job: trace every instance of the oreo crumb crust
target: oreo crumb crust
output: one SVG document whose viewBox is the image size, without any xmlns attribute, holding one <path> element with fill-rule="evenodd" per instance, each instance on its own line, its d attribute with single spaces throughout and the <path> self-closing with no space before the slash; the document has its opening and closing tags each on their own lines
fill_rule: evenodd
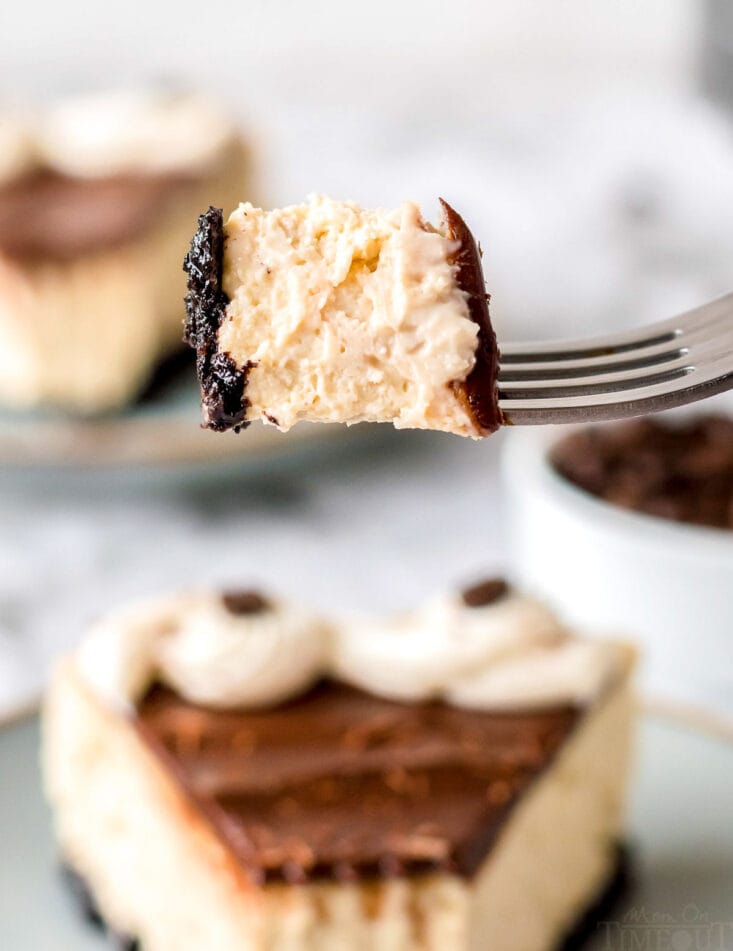
<svg viewBox="0 0 733 951">
<path fill-rule="evenodd" d="M 246 414 L 249 403 L 245 395 L 247 376 L 251 363 L 239 368 L 227 353 L 218 352 L 217 336 L 229 301 L 222 288 L 224 237 L 223 210 L 211 206 L 198 220 L 198 226 L 182 268 L 187 273 L 186 320 L 184 339 L 196 352 L 196 368 L 201 390 L 205 427 L 221 433 L 233 428 L 236 433 L 247 426 Z"/>
<path fill-rule="evenodd" d="M 104 934 L 114 951 L 142 951 L 140 944 L 136 939 L 110 928 L 99 911 L 94 898 L 84 878 L 69 865 L 62 863 L 60 867 L 61 876 L 69 892 L 81 915 L 86 921 Z"/>
<path fill-rule="evenodd" d="M 481 262 L 481 253 L 470 230 L 461 216 L 446 202 L 439 198 L 444 214 L 444 222 L 449 238 L 458 243 L 458 247 L 452 256 L 452 263 L 456 269 L 456 283 L 466 296 L 470 318 L 477 324 L 479 331 L 475 365 L 466 379 L 462 381 L 454 381 L 451 385 L 482 436 L 488 436 L 499 428 L 503 421 L 498 402 L 498 389 L 499 349 L 490 319 L 488 301 Z"/>
</svg>

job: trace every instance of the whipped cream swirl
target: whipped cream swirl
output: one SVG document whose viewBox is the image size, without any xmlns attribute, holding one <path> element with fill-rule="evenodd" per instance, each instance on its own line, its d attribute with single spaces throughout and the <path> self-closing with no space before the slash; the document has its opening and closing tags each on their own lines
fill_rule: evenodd
<svg viewBox="0 0 733 951">
<path fill-rule="evenodd" d="M 27 119 L 9 114 L 0 116 L 0 185 L 44 168 L 74 177 L 97 178 L 128 175 L 197 174 L 213 165 L 237 136 L 233 119 L 201 95 L 149 90 L 118 90 L 61 100 L 43 114 Z"/>
<path fill-rule="evenodd" d="M 0 117 L 0 186 L 4 185 L 21 177 L 35 168 L 37 159 L 36 148 L 31 129 L 19 117 L 8 114 Z"/>
<path fill-rule="evenodd" d="M 543 604 L 502 587 L 485 602 L 456 593 L 437 596 L 416 611 L 385 620 L 355 620 L 334 625 L 296 607 L 250 595 L 230 598 L 209 592 L 164 599 L 121 611 L 94 627 L 77 652 L 77 667 L 102 697 L 119 706 L 132 707 L 154 680 L 162 681 L 190 701 L 214 707 L 246 709 L 271 706 L 300 695 L 322 676 L 334 677 L 377 695 L 400 701 L 442 700 L 456 705 L 489 710 L 538 708 L 565 703 L 586 703 L 594 698 L 618 669 L 622 659 L 618 645 L 580 638 L 570 633 Z"/>
<path fill-rule="evenodd" d="M 48 165 L 67 174 L 89 177 L 142 173 L 173 173 L 201 169 L 213 160 L 234 135 L 233 123 L 206 99 L 198 95 L 151 92 L 118 91 L 85 96 L 60 102 L 41 122 L 38 134 L 39 152 Z"/>
<path fill-rule="evenodd" d="M 343 628 L 336 642 L 334 669 L 339 677 L 376 694 L 403 701 L 442 699 L 457 705 L 490 709 L 524 708 L 587 701 L 600 691 L 619 661 L 615 648 L 601 642 L 582 639 L 570 634 L 542 603 L 509 591 L 485 604 L 469 605 L 460 593 L 437 596 L 418 610 L 387 622 L 361 621 Z"/>
<path fill-rule="evenodd" d="M 118 707 L 132 707 L 154 680 L 167 684 L 188 700 L 214 707 L 247 709 L 274 705 L 306 691 L 323 672 L 331 628 L 321 618 L 285 603 L 260 600 L 257 609 L 243 611 L 227 606 L 226 599 L 212 591 L 152 601 L 116 613 L 92 629 L 77 651 L 77 668 L 104 699 Z"/>
</svg>

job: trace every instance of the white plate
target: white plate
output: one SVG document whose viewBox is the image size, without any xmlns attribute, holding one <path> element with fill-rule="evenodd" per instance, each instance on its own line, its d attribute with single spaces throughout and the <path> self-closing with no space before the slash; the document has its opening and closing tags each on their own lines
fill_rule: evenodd
<svg viewBox="0 0 733 951">
<path fill-rule="evenodd" d="M 192 365 L 179 368 L 147 398 L 116 413 L 90 417 L 77 417 L 57 412 L 24 412 L 0 411 L 0 469 L 108 468 L 113 467 L 181 467 L 222 462 L 235 459 L 256 461 L 290 452 L 303 445 L 344 435 L 345 427 L 300 425 L 286 436 L 272 427 L 255 424 L 243 434 L 218 434 L 202 429 L 198 389 Z"/>
<path fill-rule="evenodd" d="M 733 743 L 671 720 L 647 715 L 643 718 L 636 777 L 632 795 L 630 825 L 638 881 L 625 905 L 601 930 L 592 946 L 597 951 L 700 951 L 729 951 L 733 946 Z M 80 919 L 59 880 L 47 811 L 41 796 L 37 761 L 38 721 L 30 720 L 0 731 L 0 948 L 10 951 L 102 951 L 109 945 Z"/>
</svg>

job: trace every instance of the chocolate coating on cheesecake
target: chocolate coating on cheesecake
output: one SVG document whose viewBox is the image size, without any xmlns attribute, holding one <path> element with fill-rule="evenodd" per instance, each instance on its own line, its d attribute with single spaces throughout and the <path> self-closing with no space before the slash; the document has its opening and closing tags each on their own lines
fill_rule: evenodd
<svg viewBox="0 0 733 951">
<path fill-rule="evenodd" d="M 491 322 L 479 247 L 462 217 L 441 198 L 440 202 L 444 213 L 444 220 L 448 236 L 459 245 L 451 258 L 456 271 L 456 283 L 466 296 L 470 318 L 477 324 L 479 331 L 475 363 L 471 372 L 465 380 L 452 382 L 452 388 L 463 404 L 481 435 L 486 436 L 496 431 L 503 422 L 498 400 L 498 389 L 499 349 Z"/>
<path fill-rule="evenodd" d="M 462 600 L 466 606 L 474 608 L 487 606 L 495 602 L 508 595 L 510 588 L 507 582 L 501 578 L 492 578 L 478 583 L 462 591 Z"/>
<path fill-rule="evenodd" d="M 221 433 L 232 428 L 237 432 L 248 425 L 246 414 L 249 403 L 245 396 L 247 375 L 253 364 L 249 363 L 239 368 L 229 355 L 218 351 L 218 334 L 229 300 L 222 288 L 224 229 L 222 209 L 211 207 L 198 220 L 198 227 L 183 265 L 187 280 L 185 341 L 197 351 L 196 368 L 201 388 L 205 427 Z"/>
<path fill-rule="evenodd" d="M 42 169 L 0 187 L 0 254 L 28 265 L 51 261 L 68 261 L 131 241 L 156 224 L 162 207 L 193 181 L 190 177 L 179 175 L 131 175 L 100 178 L 77 178 Z"/>
<path fill-rule="evenodd" d="M 135 723 L 140 735 L 170 770 L 187 797 L 193 801 L 254 880 L 297 883 L 317 879 L 350 880 L 438 871 L 471 876 L 483 861 L 515 805 L 553 759 L 583 714 L 570 706 L 539 712 L 490 714 L 436 703 L 401 704 L 341 684 L 325 681 L 303 697 L 266 711 L 215 711 L 194 706 L 164 687 L 154 687 L 139 705 Z"/>
</svg>

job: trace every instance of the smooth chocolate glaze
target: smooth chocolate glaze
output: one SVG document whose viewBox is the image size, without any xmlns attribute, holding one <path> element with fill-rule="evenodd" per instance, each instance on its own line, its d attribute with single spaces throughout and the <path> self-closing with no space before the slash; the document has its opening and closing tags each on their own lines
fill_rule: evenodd
<svg viewBox="0 0 733 951">
<path fill-rule="evenodd" d="M 451 386 L 461 400 L 482 436 L 490 435 L 502 425 L 502 417 L 498 402 L 498 389 L 499 349 L 490 319 L 487 295 L 481 261 L 481 253 L 470 230 L 461 216 L 441 198 L 440 202 L 444 212 L 445 224 L 449 237 L 459 244 L 451 259 L 456 269 L 456 282 L 467 298 L 469 315 L 479 328 L 478 344 L 475 365 L 465 381 L 455 381 Z"/>
<path fill-rule="evenodd" d="M 255 881 L 282 880 L 293 883 L 322 878 L 346 881 L 359 878 L 443 870 L 470 877 L 482 862 L 511 811 L 536 777 L 548 766 L 583 714 L 569 706 L 543 712 L 490 714 L 433 703 L 402 704 L 383 699 L 328 680 L 304 696 L 274 709 L 253 712 L 213 711 L 190 704 L 168 689 L 155 686 L 140 704 L 135 722 L 141 738 L 157 753 Z"/>
<path fill-rule="evenodd" d="M 40 170 L 0 187 L 0 253 L 21 262 L 66 261 L 129 241 L 154 224 L 162 205 L 190 182 L 191 178 L 178 175 L 119 176 L 102 178 L 80 178 L 62 175 L 48 170 Z"/>
<path fill-rule="evenodd" d="M 229 355 L 218 351 L 218 333 L 229 300 L 222 288 L 224 237 L 223 210 L 212 206 L 198 220 L 198 227 L 183 265 L 187 280 L 185 341 L 197 351 L 196 367 L 202 394 L 202 406 L 204 410 L 204 426 L 218 432 L 234 429 L 236 433 L 247 426 L 246 414 L 249 403 L 245 395 L 247 375 L 253 364 L 248 363 L 240 369 Z"/>
</svg>

